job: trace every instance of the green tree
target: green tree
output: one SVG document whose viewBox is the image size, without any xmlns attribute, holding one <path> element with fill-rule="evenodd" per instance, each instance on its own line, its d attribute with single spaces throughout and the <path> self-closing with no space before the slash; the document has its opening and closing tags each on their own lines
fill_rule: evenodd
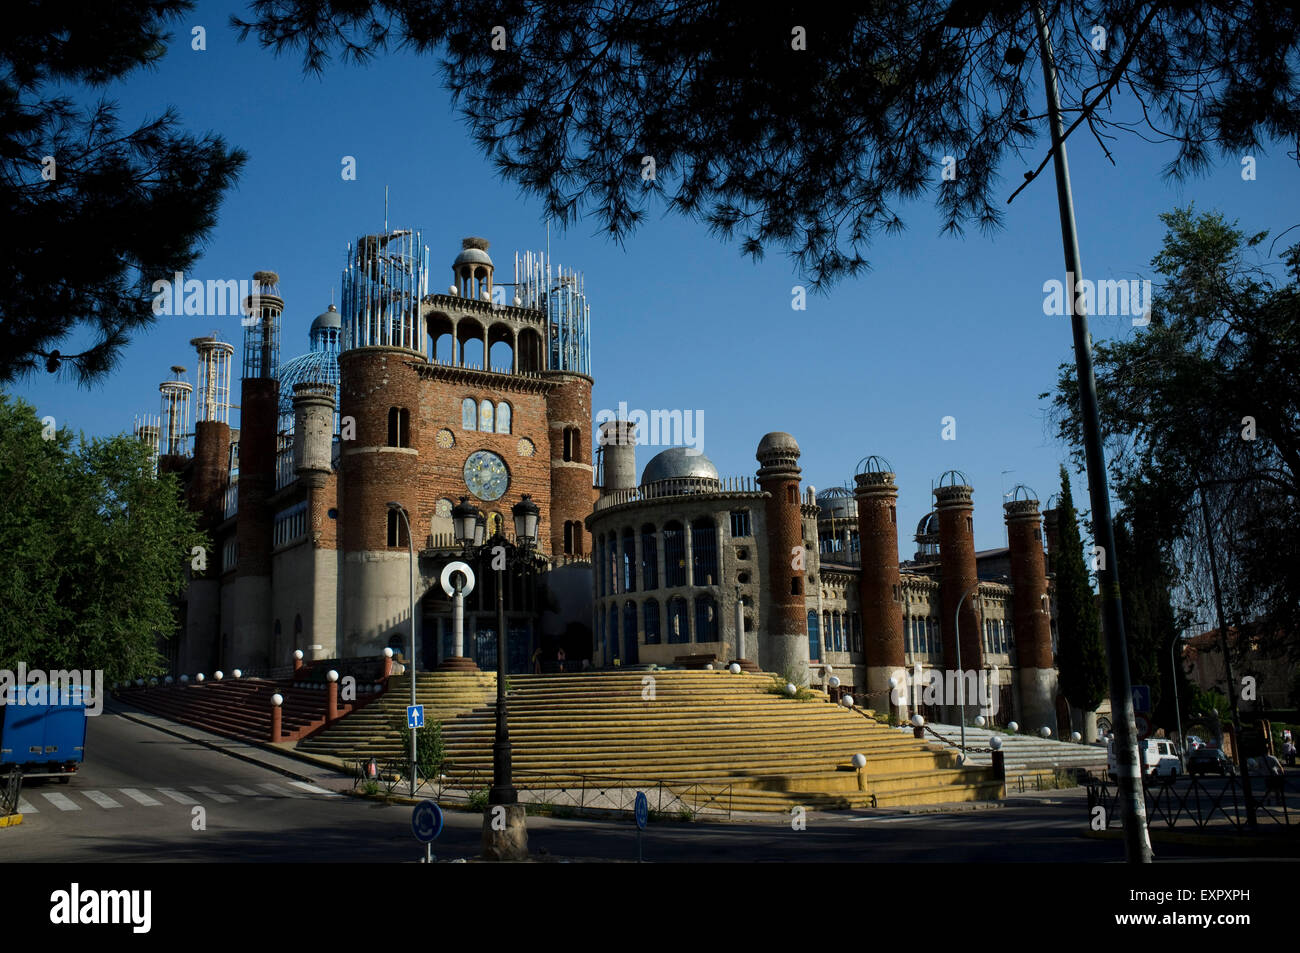
<svg viewBox="0 0 1300 953">
<path fill-rule="evenodd" d="M 0 384 L 12 381 L 42 366 L 53 372 L 66 371 L 84 385 L 109 372 L 131 335 L 154 322 L 152 282 L 190 268 L 214 223 L 223 193 L 232 185 L 246 157 L 217 136 L 185 134 L 172 108 L 134 129 L 120 125 L 114 103 L 101 99 L 82 110 L 73 101 L 154 63 L 167 52 L 167 26 L 193 8 L 193 0 L 24 0 L 6 5 L 0 39 L 0 205 L 6 227 L 0 230 Z M 60 354 L 66 339 L 85 347 L 77 353 Z"/>
<path fill-rule="evenodd" d="M 0 393 L 0 499 L 4 499 L 5 517 L 0 522 L 0 552 L 7 554 L 0 572 L 0 667 L 14 670 L 19 662 L 41 669 L 81 668 L 102 669 L 108 681 L 128 680 L 162 671 L 157 639 L 172 636 L 178 623 L 174 600 L 184 588 L 194 546 L 208 546 L 183 500 L 174 475 L 155 476 L 149 449 L 141 441 L 126 435 L 75 443 L 70 432 L 41 422 L 30 405 Z"/>
<path fill-rule="evenodd" d="M 1138 504 L 1149 513 L 1141 544 L 1168 555 L 1178 603 L 1208 628 L 1215 616 L 1207 560 L 1208 548 L 1199 495 L 1205 493 L 1228 619 L 1269 620 L 1259 631 L 1264 649 L 1300 655 L 1300 538 L 1292 528 L 1300 506 L 1300 245 L 1289 247 L 1277 262 L 1259 254 L 1267 234 L 1247 235 L 1217 213 L 1197 214 L 1191 206 L 1160 216 L 1168 231 L 1153 264 L 1162 280 L 1153 297 L 1150 324 L 1122 339 L 1095 341 L 1097 389 L 1115 491 L 1127 510 Z M 1079 422 L 1073 369 L 1063 364 L 1053 403 L 1061 434 L 1080 454 Z"/>
<path fill-rule="evenodd" d="M 1068 471 L 1061 465 L 1061 488 L 1058 505 L 1059 554 L 1055 562 L 1055 594 L 1057 607 L 1059 687 L 1072 706 L 1086 712 L 1094 711 L 1106 696 L 1107 674 L 1096 605 L 1084 561 L 1081 537 L 1073 502 Z"/>
<path fill-rule="evenodd" d="M 1048 137 L 1033 3 L 973 0 L 926 4 L 882 0 L 853 4 L 805 4 L 769 1 L 678 3 L 512 0 L 252 0 L 252 18 L 234 24 L 275 51 L 301 50 L 306 70 L 321 71 L 334 55 L 359 63 L 390 47 L 441 54 L 444 80 L 476 140 L 503 175 L 543 201 L 547 216 L 564 223 L 589 213 L 615 239 L 630 233 L 656 205 L 701 221 L 757 258 L 770 246 L 786 250 L 817 287 L 867 267 L 863 253 L 877 235 L 901 232 L 900 205 L 930 192 L 948 231 L 997 228 L 1002 219 L 999 172 L 1009 164 L 1017 181 L 1034 180 L 1050 159 L 1020 157 Z M 1274 0 L 1136 4 L 1126 0 L 1045 0 L 1063 99 L 1073 118 L 1067 133 L 1092 132 L 1100 143 L 1123 131 L 1176 143 L 1170 176 L 1204 171 L 1214 150 L 1236 160 L 1271 138 L 1293 143 L 1300 132 L 1300 89 L 1296 78 L 1300 28 L 1290 4 Z M 1123 90 L 1122 114 L 1111 116 L 1115 91 Z"/>
</svg>

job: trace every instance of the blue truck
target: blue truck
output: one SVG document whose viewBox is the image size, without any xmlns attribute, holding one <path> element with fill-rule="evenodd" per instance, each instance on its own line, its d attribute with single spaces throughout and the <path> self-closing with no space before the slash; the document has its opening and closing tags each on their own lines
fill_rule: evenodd
<svg viewBox="0 0 1300 953">
<path fill-rule="evenodd" d="M 25 778 L 53 777 L 67 784 L 84 759 L 87 687 L 77 685 L 54 688 L 43 686 L 25 686 L 13 690 L 6 704 L 0 704 L 0 774 L 7 774 L 16 766 Z"/>
</svg>

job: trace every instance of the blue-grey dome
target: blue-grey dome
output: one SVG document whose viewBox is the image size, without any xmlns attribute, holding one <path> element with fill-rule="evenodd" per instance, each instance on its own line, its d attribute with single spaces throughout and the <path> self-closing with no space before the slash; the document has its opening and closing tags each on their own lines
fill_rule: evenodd
<svg viewBox="0 0 1300 953">
<path fill-rule="evenodd" d="M 642 485 L 663 480 L 683 478 L 696 478 L 717 481 L 719 477 L 718 471 L 709 459 L 700 452 L 684 447 L 671 447 L 658 454 L 649 461 L 643 471 L 641 481 Z"/>
<path fill-rule="evenodd" d="M 316 317 L 311 326 L 311 334 L 314 336 L 318 331 L 326 329 L 342 329 L 342 323 L 341 316 L 334 305 L 332 303 L 327 310 Z"/>
<path fill-rule="evenodd" d="M 280 384 L 279 403 L 279 412 L 282 418 L 281 429 L 292 429 L 293 411 L 293 388 L 295 384 L 307 382 L 333 384 L 336 388 L 336 417 L 340 376 L 338 358 L 341 346 L 341 316 L 332 303 L 328 310 L 319 315 L 312 323 L 309 333 L 310 351 L 281 363 L 278 376 Z"/>
<path fill-rule="evenodd" d="M 857 516 L 857 504 L 853 492 L 843 487 L 831 487 L 816 494 L 816 501 L 821 510 L 819 516 L 823 518 L 853 518 Z"/>
</svg>

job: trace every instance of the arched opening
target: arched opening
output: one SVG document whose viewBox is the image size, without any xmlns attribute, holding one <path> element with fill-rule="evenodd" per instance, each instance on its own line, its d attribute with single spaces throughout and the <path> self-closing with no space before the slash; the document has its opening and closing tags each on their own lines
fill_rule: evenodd
<svg viewBox="0 0 1300 953">
<path fill-rule="evenodd" d="M 517 371 L 524 373 L 539 373 L 545 369 L 543 342 L 541 335 L 535 330 L 531 328 L 523 328 L 517 336 L 516 349 Z"/>
<path fill-rule="evenodd" d="M 454 324 L 448 315 L 435 312 L 426 316 L 426 328 L 429 341 L 429 362 L 453 365 L 457 364 L 457 354 Z"/>
<path fill-rule="evenodd" d="M 712 595 L 702 594 L 695 598 L 695 640 L 701 643 L 719 641 L 719 625 L 717 605 Z"/>
<path fill-rule="evenodd" d="M 657 589 L 659 585 L 657 563 L 657 535 L 655 526 L 651 524 L 645 524 L 641 527 L 642 549 L 642 577 L 645 590 Z"/>
<path fill-rule="evenodd" d="M 717 529 L 711 518 L 701 517 L 691 523 L 691 540 L 693 569 L 692 577 L 694 586 L 707 586 L 715 584 L 718 578 L 717 551 Z"/>
<path fill-rule="evenodd" d="M 654 599 L 648 599 L 643 606 L 644 632 L 644 640 L 647 645 L 660 643 L 660 615 L 658 602 Z"/>
<path fill-rule="evenodd" d="M 683 525 L 675 520 L 665 524 L 663 531 L 665 558 L 665 585 L 669 588 L 686 585 L 685 536 Z"/>
<path fill-rule="evenodd" d="M 465 397 L 462 402 L 462 429 L 467 430 L 476 430 L 478 425 L 478 403 L 473 397 Z"/>
<path fill-rule="evenodd" d="M 515 332 L 509 325 L 498 323 L 491 326 L 488 340 L 490 363 L 490 370 L 501 373 L 512 373 L 515 368 Z"/>
<path fill-rule="evenodd" d="M 690 630 L 689 609 L 687 601 L 683 596 L 673 597 L 669 605 L 669 643 L 685 643 L 690 641 Z"/>
<path fill-rule="evenodd" d="M 625 603 L 624 610 L 623 630 L 624 638 L 624 650 L 623 659 L 625 664 L 633 665 L 638 663 L 639 658 L 638 631 L 638 615 L 636 603 L 629 600 Z"/>
<path fill-rule="evenodd" d="M 485 353 L 485 330 L 482 324 L 472 319 L 463 319 L 456 325 L 456 336 L 459 347 L 459 366 L 482 369 L 484 364 Z"/>
<path fill-rule="evenodd" d="M 504 401 L 496 403 L 496 413 L 495 432 L 499 434 L 510 434 L 512 425 L 512 412 L 511 405 Z"/>
</svg>

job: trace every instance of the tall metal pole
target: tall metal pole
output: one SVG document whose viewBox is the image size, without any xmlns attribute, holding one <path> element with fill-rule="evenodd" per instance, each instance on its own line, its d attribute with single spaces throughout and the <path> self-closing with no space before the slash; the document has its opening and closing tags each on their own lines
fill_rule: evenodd
<svg viewBox="0 0 1300 953">
<path fill-rule="evenodd" d="M 407 660 L 411 689 L 411 698 L 410 703 L 413 707 L 417 704 L 415 662 L 415 598 L 414 594 L 415 560 L 410 523 L 404 508 L 397 508 L 406 527 L 408 537 L 409 567 L 410 621 L 409 655 Z M 417 753 L 417 727 L 411 726 L 409 795 L 414 798 L 416 790 Z"/>
<path fill-rule="evenodd" d="M 1054 167 L 1072 320 L 1073 337 L 1094 540 L 1102 549 L 1104 561 L 1098 568 L 1103 628 L 1107 648 L 1110 696 L 1114 717 L 1115 747 L 1126 858 L 1129 863 L 1150 863 L 1152 859 L 1138 759 L 1137 736 L 1121 603 L 1120 586 L 1105 459 L 1101 431 L 1088 320 L 1075 292 L 1082 273 L 1051 41 L 1041 3 L 1034 2 L 1040 45 L 1052 140 Z"/>
<path fill-rule="evenodd" d="M 1251 788 L 1248 760 L 1240 749 L 1242 741 L 1242 728 L 1233 673 L 1214 544 L 1204 486 L 1198 485 L 1201 511 L 1205 530 L 1219 633 L 1224 659 L 1227 688 L 1234 731 L 1234 755 L 1239 756 L 1248 828 L 1254 828 L 1257 822 L 1256 807 Z"/>
<path fill-rule="evenodd" d="M 517 804 L 517 793 L 512 784 L 512 755 L 508 729 L 506 687 L 508 660 L 505 627 L 504 592 L 505 568 L 496 568 L 497 646 L 497 672 L 496 729 L 494 745 L 494 776 L 489 798 L 491 804 Z M 504 539 L 498 536 L 494 543 L 504 546 Z"/>
</svg>

